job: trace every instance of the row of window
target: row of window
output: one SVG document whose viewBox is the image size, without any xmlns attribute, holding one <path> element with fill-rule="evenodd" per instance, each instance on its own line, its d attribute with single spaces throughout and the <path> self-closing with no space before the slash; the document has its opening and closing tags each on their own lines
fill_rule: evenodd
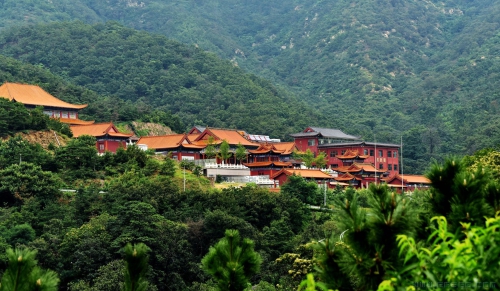
<svg viewBox="0 0 500 291">
<path fill-rule="evenodd" d="M 48 117 L 62 118 L 77 119 L 77 115 L 76 111 L 64 111 L 48 110 L 44 110 L 43 112 L 44 114 L 50 116 Z"/>
<path fill-rule="evenodd" d="M 386 165 L 388 166 L 387 170 L 390 171 L 394 170 L 395 171 L 399 170 L 398 169 L 398 165 L 396 164 L 392 165 L 394 164 L 390 164 Z M 339 167 L 339 165 L 337 164 L 331 164 L 331 168 L 334 169 Z M 379 164 L 378 168 L 381 170 L 385 169 L 384 168 L 384 164 Z"/>
<path fill-rule="evenodd" d="M 398 169 L 398 165 L 396 164 L 393 165 L 391 164 L 386 165 L 388 166 L 387 170 L 390 171 L 392 171 L 394 168 L 394 171 L 397 171 Z M 379 164 L 379 169 L 384 169 L 384 164 Z"/>
<path fill-rule="evenodd" d="M 397 158 L 398 154 L 397 151 L 387 151 L 386 157 L 392 157 Z M 374 156 L 374 151 L 373 149 L 367 150 L 369 149 L 364 149 L 364 151 L 363 155 L 367 155 Z M 332 151 L 330 151 L 330 157 L 335 157 L 338 155 L 338 151 L 334 150 Z M 378 157 L 384 157 L 383 152 L 382 150 L 378 150 Z M 346 151 L 347 150 L 341 150 L 341 155 L 344 155 Z"/>
</svg>

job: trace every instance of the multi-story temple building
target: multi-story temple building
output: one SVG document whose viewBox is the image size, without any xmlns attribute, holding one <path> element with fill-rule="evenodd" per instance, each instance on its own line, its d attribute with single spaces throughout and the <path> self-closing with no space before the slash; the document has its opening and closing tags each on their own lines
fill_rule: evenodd
<svg viewBox="0 0 500 291">
<path fill-rule="evenodd" d="M 18 102 L 24 104 L 26 108 L 33 109 L 38 106 L 42 106 L 45 114 L 53 118 L 58 118 L 61 122 L 73 125 L 85 125 L 94 123 L 94 121 L 86 121 L 78 119 L 79 110 L 88 107 L 84 104 L 78 105 L 69 103 L 61 100 L 51 95 L 38 86 L 25 84 L 11 83 L 7 82 L 0 86 L 0 97 L 6 98 L 14 102 Z"/>
<path fill-rule="evenodd" d="M 326 153 L 328 167 L 340 173 L 336 180 L 338 181 L 347 182 L 360 187 L 369 183 L 378 182 L 385 178 L 397 175 L 399 172 L 399 152 L 400 146 L 396 144 L 368 142 L 363 141 L 358 137 L 346 134 L 342 130 L 314 127 L 309 127 L 300 133 L 291 134 L 299 150 L 305 152 L 308 148 L 316 155 L 321 152 Z"/>
</svg>

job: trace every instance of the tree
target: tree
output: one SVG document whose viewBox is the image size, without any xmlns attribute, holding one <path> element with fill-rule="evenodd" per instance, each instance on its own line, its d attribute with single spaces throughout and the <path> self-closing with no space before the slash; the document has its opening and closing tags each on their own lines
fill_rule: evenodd
<svg viewBox="0 0 500 291">
<path fill-rule="evenodd" d="M 217 152 L 214 143 L 215 145 L 215 141 L 213 137 L 211 136 L 209 136 L 207 145 L 205 149 L 205 155 L 207 159 L 211 159 L 216 157 L 217 156 Z"/>
<path fill-rule="evenodd" d="M 87 135 L 83 135 L 75 139 L 73 139 L 64 147 L 58 148 L 55 153 L 55 157 L 58 162 L 63 173 L 70 178 L 76 179 L 81 178 L 91 178 L 95 177 L 95 169 L 98 164 L 98 160 L 95 137 Z"/>
<path fill-rule="evenodd" d="M 61 195 L 59 189 L 61 184 L 60 180 L 52 172 L 43 171 L 40 167 L 30 163 L 23 162 L 19 164 L 14 164 L 1 171 L 0 169 L 0 201 L 8 203 L 15 203 L 22 204 L 27 199 L 35 197 L 41 202 L 45 204 L 56 199 Z"/>
<path fill-rule="evenodd" d="M 314 153 L 309 149 L 308 148 L 304 154 L 304 152 L 300 152 L 294 151 L 293 154 L 293 158 L 296 159 L 301 159 L 304 164 L 307 168 L 311 168 L 314 162 L 315 156 L 314 158 Z"/>
<path fill-rule="evenodd" d="M 494 207 L 500 206 L 500 187 L 491 175 L 489 171 L 478 165 L 473 171 L 466 168 L 462 159 L 454 158 L 450 158 L 445 160 L 444 164 L 434 163 L 427 175 L 432 184 L 428 201 L 431 207 L 431 217 L 436 216 L 446 216 L 452 231 L 462 227 L 461 223 L 464 222 L 475 224 L 482 224 L 485 217 L 490 217 L 494 215 Z"/>
<path fill-rule="evenodd" d="M 313 205 L 317 205 L 321 202 L 322 195 L 320 195 L 318 185 L 314 182 L 308 182 L 301 176 L 294 174 L 289 176 L 286 183 L 281 187 L 281 193 L 286 196 L 293 197 L 298 199 L 304 203 Z"/>
<path fill-rule="evenodd" d="M 240 291 L 248 288 L 250 277 L 256 274 L 259 270 L 262 261 L 259 254 L 254 251 L 254 246 L 252 241 L 248 239 L 241 240 L 238 230 L 226 230 L 225 235 L 214 247 L 211 247 L 209 252 L 202 260 L 203 269 L 213 277 L 217 282 L 220 291 Z"/>
<path fill-rule="evenodd" d="M 448 223 L 445 217 L 435 217 L 431 220 L 436 222 L 436 228 L 427 241 L 428 247 L 422 247 L 416 243 L 414 239 L 405 235 L 397 236 L 400 254 L 404 259 L 405 267 L 391 272 L 397 287 L 405 288 L 412 286 L 419 288 L 418 284 L 426 284 L 425 288 L 430 288 L 429 284 L 436 287 L 445 282 L 453 284 L 468 284 L 467 288 L 488 287 L 485 289 L 493 289 L 498 288 L 500 281 L 500 267 L 497 260 L 500 255 L 500 212 L 495 217 L 486 219 L 485 226 L 473 226 L 469 223 L 462 223 L 465 238 L 462 239 L 460 234 L 448 232 Z"/>
<path fill-rule="evenodd" d="M 145 244 L 141 243 L 133 245 L 133 247 L 130 243 L 125 246 L 124 250 L 125 256 L 125 286 L 124 291 L 143 291 L 147 290 L 149 284 L 146 277 L 146 273 L 148 269 L 148 253 L 150 250 Z"/>
<path fill-rule="evenodd" d="M 400 234 L 412 235 L 418 226 L 418 208 L 409 202 L 408 198 L 389 191 L 387 186 L 371 184 L 369 188 L 368 207 L 362 207 L 359 203 L 359 195 L 357 191 L 351 200 L 341 201 L 337 198 L 335 203 L 337 227 L 338 231 L 332 232 L 331 236 L 313 245 L 315 250 L 316 270 L 318 276 L 327 287 L 333 289 L 349 289 L 374 290 L 386 276 L 389 270 L 401 268 L 403 261 L 398 257 L 396 237 Z"/>
<path fill-rule="evenodd" d="M 241 163 L 247 156 L 247 152 L 244 146 L 240 143 L 237 146 L 235 153 L 236 160 L 237 160 Z"/>
<path fill-rule="evenodd" d="M 48 270 L 44 270 L 37 266 L 37 261 L 35 260 L 36 252 L 26 249 L 7 249 L 8 267 L 2 277 L 2 280 L 0 286 L 0 290 L 11 291 L 57 291 L 59 280 L 57 275 L 55 272 Z"/>
<path fill-rule="evenodd" d="M 230 158 L 232 154 L 231 155 L 229 143 L 225 139 L 221 144 L 219 148 L 218 155 L 219 158 L 226 162 L 228 158 Z"/>
<path fill-rule="evenodd" d="M 316 158 L 314 158 L 313 162 L 317 168 L 322 169 L 323 167 L 324 169 L 327 164 L 326 152 L 320 151 L 322 152 L 319 152 Z"/>
</svg>

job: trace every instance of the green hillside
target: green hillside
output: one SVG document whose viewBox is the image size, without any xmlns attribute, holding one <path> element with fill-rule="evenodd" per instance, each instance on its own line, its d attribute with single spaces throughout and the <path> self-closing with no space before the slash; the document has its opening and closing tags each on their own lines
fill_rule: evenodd
<svg viewBox="0 0 500 291">
<path fill-rule="evenodd" d="M 56 43 L 46 41 L 38 53 L 30 47 L 18 48 L 17 40 L 30 42 L 40 38 L 75 43 L 67 28 L 55 26 L 9 31 L 9 27 L 23 24 L 77 19 L 91 23 L 115 20 L 127 26 L 160 34 L 213 52 L 246 70 L 266 78 L 274 84 L 294 93 L 320 112 L 324 117 L 297 123 L 295 117 L 305 106 L 300 105 L 298 110 L 287 115 L 289 108 L 272 111 L 273 101 L 255 111 L 268 111 L 265 116 L 281 113 L 282 123 L 298 129 L 303 125 L 334 126 L 370 140 L 398 142 L 403 135 L 410 170 L 420 172 L 431 158 L 440 158 L 449 154 L 469 154 L 480 148 L 496 146 L 500 139 L 498 132 L 498 52 L 500 48 L 498 31 L 500 4 L 494 1 L 421 1 L 381 0 L 362 3 L 347 1 L 250 1 L 238 3 L 225 0 L 191 1 L 99 1 L 89 0 L 36 3 L 4 0 L 0 24 L 3 29 L 2 53 L 36 64 L 43 64 L 52 71 L 100 93 L 109 94 L 133 101 L 137 99 L 152 105 L 150 95 L 159 95 L 157 91 L 131 88 L 131 83 L 138 84 L 135 77 L 127 79 L 127 85 L 117 85 L 122 80 L 95 66 L 109 66 L 122 70 L 122 63 L 132 60 L 132 55 L 125 55 L 118 65 L 94 55 L 97 50 L 87 50 L 85 39 L 96 41 L 100 36 L 77 39 L 81 47 L 76 51 L 87 51 L 94 61 L 88 62 L 83 55 L 73 59 L 68 51 L 72 46 L 62 49 L 48 48 Z M 216 126 L 226 125 L 271 133 L 268 120 L 260 120 L 258 126 L 248 128 L 250 123 L 227 116 L 228 112 L 243 112 L 243 108 L 226 110 L 229 104 L 220 105 L 218 101 L 194 94 L 194 100 L 210 100 L 209 104 L 202 103 L 201 108 L 210 108 L 211 116 L 195 108 L 200 102 L 176 104 L 186 99 L 186 89 L 181 92 L 161 97 L 170 104 L 161 108 L 180 112 L 181 119 Z M 111 47 L 109 42 L 101 47 L 111 55 L 126 49 L 137 49 L 143 56 L 147 46 Z M 51 29 L 66 31 L 69 36 L 38 32 Z M 189 80 L 182 79 L 178 88 L 192 89 Z M 214 56 L 203 57 L 203 63 L 210 62 L 218 62 Z M 96 25 L 92 30 L 113 26 Z M 255 104 L 244 104 L 244 108 L 254 108 Z M 145 64 L 144 58 L 133 67 Z M 94 75 L 105 77 L 96 82 Z M 305 116 L 317 116 L 309 111 Z M 160 85 L 161 90 L 172 90 Z M 149 85 L 154 81 L 141 81 Z M 279 91 L 278 96 L 288 95 Z M 237 101 L 222 94 L 228 100 Z M 191 47 L 187 51 L 198 51 Z"/>
<path fill-rule="evenodd" d="M 130 120 L 142 118 L 140 108 L 151 108 L 176 114 L 187 127 L 185 129 L 196 124 L 217 127 L 239 128 L 252 133 L 263 133 L 278 138 L 288 138 L 288 134 L 302 129 L 310 123 L 319 123 L 319 116 L 302 102 L 278 89 L 269 82 L 246 73 L 229 62 L 221 60 L 212 54 L 206 53 L 192 46 L 187 46 L 158 35 L 153 35 L 124 27 L 116 23 L 99 24 L 92 26 L 77 22 L 15 28 L 4 32 L 0 37 L 0 53 L 43 67 L 71 82 L 113 99 L 123 100 L 130 110 L 133 106 L 139 110 L 122 113 Z M 109 103 L 97 100 L 98 106 L 94 106 L 87 111 L 91 115 L 104 115 Z"/>
</svg>

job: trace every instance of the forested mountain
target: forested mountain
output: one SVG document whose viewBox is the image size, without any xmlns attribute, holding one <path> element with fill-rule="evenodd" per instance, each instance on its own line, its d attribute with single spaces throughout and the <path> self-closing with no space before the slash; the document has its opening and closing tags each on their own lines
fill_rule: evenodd
<svg viewBox="0 0 500 291">
<path fill-rule="evenodd" d="M 3 0 L 1 4 L 0 27 L 4 27 L 3 53 L 37 64 L 43 64 L 58 74 L 66 72 L 67 68 L 57 70 L 53 58 L 63 52 L 59 49 L 51 49 L 51 53 L 43 56 L 28 47 L 23 51 L 15 48 L 17 40 L 28 42 L 45 35 L 34 30 L 50 30 L 50 27 L 33 29 L 26 32 L 5 30 L 13 25 L 76 19 L 91 23 L 116 20 L 127 26 L 160 34 L 210 51 L 295 93 L 327 117 L 308 121 L 308 125 L 334 126 L 369 140 L 397 142 L 403 137 L 409 163 L 408 170 L 420 172 L 431 158 L 439 158 L 445 155 L 471 153 L 478 149 L 497 145 L 500 140 L 498 132 L 498 85 L 500 40 L 498 35 L 500 4 L 496 1 L 468 1 L 464 0 L 426 1 L 381 0 L 364 2 L 303 0 L 285 1 L 250 1 L 238 2 L 223 0 L 191 1 L 165 1 L 155 0 L 133 1 L 98 1 L 90 0 L 41 2 Z M 223 124 L 219 120 L 227 120 L 224 110 L 209 110 L 215 115 L 201 118 L 185 113 L 181 117 L 215 126 Z M 94 82 L 81 77 L 72 81 L 85 86 Z M 263 121 L 258 127 L 261 132 L 269 133 L 268 121 Z M 107 85 L 97 90 L 94 83 L 90 88 L 106 95 Z M 226 125 L 240 127 L 242 122 L 236 121 Z M 185 98 L 183 94 L 172 94 L 168 97 Z M 176 111 L 180 108 L 174 104 L 167 109 Z M 81 63 L 71 70 L 77 71 L 83 68 Z M 85 67 L 85 71 L 95 74 L 95 70 Z M 45 52 L 52 43 L 47 41 Z M 94 66 L 101 61 L 84 65 Z M 73 49 L 70 44 L 65 50 Z"/>
<path fill-rule="evenodd" d="M 165 37 L 137 31 L 112 22 L 105 24 L 87 25 L 80 22 L 71 22 L 18 28 L 7 31 L 0 37 L 0 53 L 47 68 L 52 72 L 71 82 L 109 97 L 105 100 L 92 100 L 96 103 L 86 111 L 88 115 L 107 116 L 106 112 L 115 107 L 113 97 L 125 102 L 126 108 L 131 112 L 121 112 L 130 120 L 143 118 L 141 113 L 148 112 L 148 108 L 174 113 L 189 127 L 196 124 L 203 125 L 244 129 L 252 133 L 265 133 L 277 138 L 287 138 L 288 134 L 302 129 L 310 122 L 317 123 L 319 118 L 317 113 L 298 100 L 273 86 L 270 82 L 246 73 L 228 61 L 224 61 L 212 54 L 206 53 L 197 48 L 169 40 Z"/>
</svg>

